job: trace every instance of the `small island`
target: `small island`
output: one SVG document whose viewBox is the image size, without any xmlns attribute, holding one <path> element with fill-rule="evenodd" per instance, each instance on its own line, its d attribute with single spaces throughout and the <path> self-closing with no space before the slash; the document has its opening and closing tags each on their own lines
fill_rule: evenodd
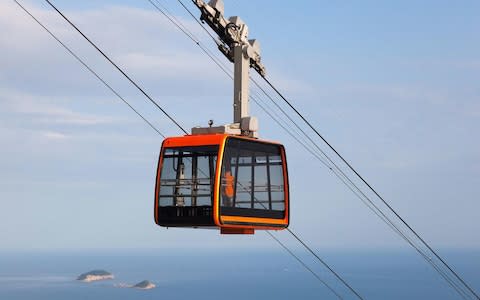
<svg viewBox="0 0 480 300">
<path fill-rule="evenodd" d="M 133 286 L 133 288 L 142 289 L 146 290 L 147 289 L 152 289 L 156 287 L 153 283 L 147 280 L 143 280 L 145 281 L 142 281 Z"/>
<path fill-rule="evenodd" d="M 89 282 L 103 280 L 112 279 L 114 278 L 113 274 L 110 273 L 104 270 L 94 270 L 89 272 L 81 274 L 82 275 L 78 276 L 77 280 L 85 282 Z"/>
</svg>

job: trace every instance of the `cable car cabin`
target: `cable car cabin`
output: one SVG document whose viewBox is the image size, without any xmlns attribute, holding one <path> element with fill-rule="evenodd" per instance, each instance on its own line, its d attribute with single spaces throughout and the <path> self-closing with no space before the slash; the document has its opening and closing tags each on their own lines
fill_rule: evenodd
<svg viewBox="0 0 480 300">
<path fill-rule="evenodd" d="M 236 233 L 253 234 L 255 229 L 273 230 L 284 229 L 289 225 L 289 200 L 287 166 L 284 147 L 280 144 L 239 136 L 224 134 L 208 134 L 166 138 L 162 145 L 157 172 L 155 196 L 155 221 L 159 226 L 172 227 L 221 228 L 221 233 Z"/>
</svg>

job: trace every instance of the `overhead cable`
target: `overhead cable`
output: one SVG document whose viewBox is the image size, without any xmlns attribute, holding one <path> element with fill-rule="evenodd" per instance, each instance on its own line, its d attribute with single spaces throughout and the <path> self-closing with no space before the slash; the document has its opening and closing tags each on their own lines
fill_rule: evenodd
<svg viewBox="0 0 480 300">
<path fill-rule="evenodd" d="M 159 6 L 154 4 L 151 0 L 147 0 L 185 34 L 201 48 L 205 52 L 207 52 L 206 48 L 200 43 L 200 41 L 191 34 L 188 34 L 185 26 L 178 20 L 174 21 L 173 17 L 168 16 L 167 12 L 163 11 Z M 313 253 L 317 260 L 322 264 L 328 268 L 334 275 L 336 277 L 341 280 L 342 283 L 356 295 L 359 299 L 363 299 L 357 291 L 356 291 L 342 278 L 316 254 L 312 252 L 310 248 L 306 248 Z M 216 59 L 215 59 L 213 55 L 209 55 L 212 60 L 233 80 L 233 76 L 226 71 Z M 257 104 L 275 120 L 276 120 L 272 115 L 257 102 Z M 294 235 L 294 233 L 289 229 L 290 234 L 292 234 L 299 240 L 298 236 Z M 301 245 L 308 247 L 306 243 L 302 241 Z M 188 10 L 188 8 L 179 0 L 183 7 Z M 318 157 L 321 161 L 323 160 L 319 157 Z M 315 156 L 317 155 L 310 152 Z M 286 128 L 281 125 L 284 129 Z M 199 24 L 203 27 L 201 23 Z M 157 4 L 159 4 L 157 0 Z"/>
<path fill-rule="evenodd" d="M 210 52 L 200 42 L 180 21 L 172 16 L 170 16 L 168 11 L 156 0 L 154 4 L 151 0 L 146 0 L 149 2 L 169 20 L 186 35 L 206 53 Z M 269 232 L 270 236 L 275 239 L 278 243 L 290 253 L 310 272 L 323 284 L 325 285 L 338 296 L 339 296 L 337 292 L 334 292 L 332 288 L 327 284 L 310 268 L 302 261 L 298 257 L 294 255 L 292 251 L 290 250 L 282 243 Z M 211 55 L 208 55 L 222 70 L 225 73 L 233 80 L 233 77 L 222 63 L 218 61 L 212 53 L 209 53 Z M 253 96 L 250 97 L 268 114 L 272 117 L 272 119 L 276 120 L 270 113 L 257 102 Z M 334 271 L 328 265 L 329 270 Z M 338 277 L 338 273 L 333 274 Z M 284 126 L 282 124 L 278 123 L 280 126 Z M 323 260 L 322 262 L 324 265 L 325 263 Z M 353 292 L 358 295 L 355 291 Z M 351 288 L 350 286 L 347 287 Z M 343 283 L 344 282 L 342 278 Z"/>
<path fill-rule="evenodd" d="M 231 80 L 233 80 L 233 76 L 227 66 L 223 63 L 206 47 L 199 40 L 183 23 L 170 13 L 166 7 L 161 4 L 158 0 L 146 0 L 149 2 L 164 16 L 202 50 Z M 250 95 L 250 98 L 269 116 L 293 138 L 298 142 L 310 153 L 322 162 L 327 168 L 332 169 L 327 164 L 323 158 L 314 153 L 312 149 L 308 146 L 308 142 L 304 140 L 298 135 L 291 132 L 292 128 L 288 124 L 281 124 L 282 119 L 274 110 L 268 109 L 265 105 L 268 106 L 264 101 L 264 105 L 258 102 L 263 100 L 262 99 L 261 95 L 254 90 L 251 92 L 256 96 Z M 182 5 L 185 9 L 183 2 L 179 1 Z M 207 32 L 209 30 L 202 26 Z M 275 117 L 271 114 L 277 115 Z M 285 128 L 290 127 L 290 129 Z"/>
<path fill-rule="evenodd" d="M 151 127 L 160 135 L 163 137 L 165 137 L 155 126 L 144 117 L 105 81 L 78 56 L 57 37 L 49 30 L 24 7 L 16 0 L 12 0 L 16 3 L 28 14 L 58 42 L 72 55 L 94 75 L 98 79 L 118 97 L 126 104 Z M 133 84 L 173 122 L 183 131 L 186 132 L 172 117 L 163 110 L 141 87 L 137 84 L 121 69 L 99 48 L 71 22 L 49 1 L 47 0 L 45 1 L 52 6 L 68 23 L 72 26 L 93 46 Z M 315 273 L 310 269 L 302 261 L 302 264 L 320 280 L 333 292 L 339 297 L 339 295 Z M 279 244 L 291 253 L 291 251 L 283 244 L 279 240 L 272 236 Z M 298 257 L 294 256 L 294 257 L 301 262 Z M 342 299 L 341 297 L 338 298 Z"/>
<path fill-rule="evenodd" d="M 439 254 L 417 233 L 397 212 L 358 172 L 318 131 L 283 95 L 266 77 L 262 77 L 265 81 L 284 101 L 313 131 L 348 167 L 384 204 L 426 247 L 433 253 L 436 258 L 440 260 L 443 265 L 447 267 L 450 272 L 478 299 L 480 300 L 480 298 L 476 292 L 459 276 L 457 272 L 453 270 Z"/>
<path fill-rule="evenodd" d="M 282 242 L 276 237 L 275 237 L 273 233 L 269 231 L 266 231 L 268 235 L 272 238 L 280 245 L 293 257 L 306 269 L 315 277 L 322 283 L 333 293 L 340 299 L 344 298 L 339 294 L 332 288 L 321 278 L 303 261 L 294 253 Z"/>
<path fill-rule="evenodd" d="M 409 238 L 372 202 L 370 198 L 363 193 L 357 186 L 327 155 L 298 125 L 269 95 L 251 76 L 250 78 L 254 83 L 284 114 L 316 147 L 333 165 L 341 175 L 333 173 L 348 186 L 349 184 L 362 195 L 371 203 L 378 213 L 366 203 L 365 204 L 378 216 L 418 252 L 458 293 L 464 298 L 465 293 L 452 279 L 433 262 L 431 258 L 427 255 Z M 480 299 L 473 289 L 429 246 L 413 229 L 377 192 L 340 154 L 312 125 L 280 92 L 267 78 L 262 77 L 265 81 L 282 99 L 327 145 L 361 180 L 371 190 L 375 193 L 375 194 L 400 221 L 428 248 L 443 265 L 447 267 L 454 276 L 474 295 L 476 299 Z M 189 9 L 185 6 L 181 0 L 177 0 L 182 6 L 197 22 L 204 30 L 208 32 L 207 28 L 199 22 Z M 353 189 L 349 187 L 360 199 L 361 197 Z M 348 184 L 340 177 L 344 177 L 349 183 Z M 332 171 L 334 170 L 329 166 Z"/>
<path fill-rule="evenodd" d="M 126 74 L 124 70 L 117 65 L 108 55 L 104 52 L 91 40 L 68 18 L 49 0 L 45 0 L 63 19 L 67 22 L 86 40 L 108 61 L 129 81 L 152 103 L 169 119 L 181 130 L 186 134 L 189 133 L 163 108 L 141 87 L 128 75 Z"/>
<path fill-rule="evenodd" d="M 39 25 L 53 38 L 71 55 L 89 71 L 93 75 L 106 87 L 120 99 L 124 103 L 133 111 L 146 123 L 161 136 L 164 138 L 166 137 L 149 121 L 125 99 L 110 85 L 96 72 L 83 60 L 76 54 L 63 42 L 51 31 L 41 22 L 28 10 L 20 3 L 16 0 L 12 0 L 27 14 Z"/>
</svg>

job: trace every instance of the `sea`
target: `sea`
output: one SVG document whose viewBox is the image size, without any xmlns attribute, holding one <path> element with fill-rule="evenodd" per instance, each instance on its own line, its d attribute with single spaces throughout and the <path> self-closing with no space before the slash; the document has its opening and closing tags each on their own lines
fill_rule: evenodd
<svg viewBox="0 0 480 300">
<path fill-rule="evenodd" d="M 7 300 L 114 299 L 120 300 L 135 299 L 223 299 L 339 299 L 323 284 L 326 283 L 344 299 L 355 299 L 354 295 L 322 266 L 306 253 L 300 252 L 299 257 L 321 278 L 321 282 L 286 252 L 270 250 L 230 249 L 197 250 L 193 249 L 128 249 L 114 250 L 75 250 L 0 252 L 0 300 Z M 320 250 L 316 252 L 347 282 L 365 299 L 462 299 L 427 263 L 410 251 Z M 443 251 L 444 256 L 455 269 L 475 290 L 480 290 L 480 251 Z M 115 279 L 90 283 L 78 282 L 76 276 L 94 269 L 103 269 L 114 274 Z M 149 279 L 157 287 L 148 291 L 123 287 Z"/>
</svg>

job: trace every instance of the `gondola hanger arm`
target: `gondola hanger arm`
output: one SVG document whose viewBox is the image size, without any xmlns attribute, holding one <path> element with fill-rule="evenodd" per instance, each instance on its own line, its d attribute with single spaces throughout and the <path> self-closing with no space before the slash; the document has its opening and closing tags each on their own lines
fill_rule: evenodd
<svg viewBox="0 0 480 300">
<path fill-rule="evenodd" d="M 260 49 L 260 45 L 258 41 L 253 39 L 248 40 L 249 28 L 238 16 L 233 16 L 227 19 L 224 15 L 224 4 L 222 0 L 211 0 L 208 4 L 202 0 L 192 0 L 201 13 L 200 20 L 206 23 L 218 36 L 220 40 L 218 44 L 218 48 L 230 61 L 234 63 L 234 74 L 233 123 L 225 125 L 213 127 L 200 127 L 192 128 L 192 134 L 201 134 L 224 133 L 254 137 L 258 137 L 258 119 L 249 115 L 249 92 L 250 68 L 254 69 L 263 77 L 266 73 L 265 68 L 261 62 Z"/>
</svg>

